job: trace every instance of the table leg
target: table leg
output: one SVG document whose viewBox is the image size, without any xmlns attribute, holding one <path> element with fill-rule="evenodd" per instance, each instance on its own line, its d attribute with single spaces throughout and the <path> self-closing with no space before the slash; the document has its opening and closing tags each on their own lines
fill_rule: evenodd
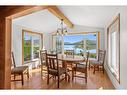
<svg viewBox="0 0 127 95">
<path fill-rule="evenodd" d="M 67 66 L 66 61 L 62 61 L 62 66 L 63 68 L 67 68 Z"/>
</svg>

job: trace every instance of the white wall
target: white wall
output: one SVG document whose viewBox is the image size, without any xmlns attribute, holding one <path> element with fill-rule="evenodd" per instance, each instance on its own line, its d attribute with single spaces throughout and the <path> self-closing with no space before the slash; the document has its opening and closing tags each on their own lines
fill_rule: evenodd
<svg viewBox="0 0 127 95">
<path fill-rule="evenodd" d="M 127 89 L 127 75 L 126 77 L 127 71 L 127 56 L 126 58 L 127 54 L 127 11 L 126 13 L 127 9 L 126 7 L 119 7 L 121 8 L 117 9 L 116 14 L 115 13 L 113 17 L 112 18 L 112 20 L 111 18 L 108 24 L 107 22 L 107 26 L 105 28 L 105 49 L 108 49 L 106 48 L 107 46 L 107 27 L 118 14 L 119 12 L 120 14 L 120 85 L 118 82 L 109 70 L 107 66 L 108 65 L 105 65 L 105 69 L 107 70 L 108 75 L 110 78 L 115 88 L 120 89 Z"/>
<path fill-rule="evenodd" d="M 22 29 L 27 29 L 33 31 L 39 32 L 39 31 L 32 29 L 31 29 L 17 25 L 14 23 L 12 25 L 12 32 L 13 30 L 12 35 L 12 51 L 14 52 L 16 64 L 17 66 L 22 65 Z M 105 40 L 104 36 L 105 38 L 104 34 L 104 30 L 103 28 L 91 27 L 83 26 L 75 25 L 74 28 L 69 30 L 69 32 L 94 32 L 99 31 L 100 33 L 100 46 L 101 44 L 100 48 L 104 48 L 104 38 Z M 52 35 L 48 33 L 43 33 L 43 46 L 44 46 L 46 50 L 52 50 L 52 45 L 51 47 L 52 43 Z"/>
<path fill-rule="evenodd" d="M 14 53 L 15 58 L 16 66 L 18 66 L 22 65 L 22 29 L 27 29 L 33 31 L 39 32 L 42 33 L 42 32 L 36 30 L 30 29 L 29 29 L 25 27 L 20 26 L 13 23 L 12 24 L 12 50 Z M 50 47 L 49 46 L 49 33 L 43 33 L 43 45 L 48 51 Z"/>
</svg>

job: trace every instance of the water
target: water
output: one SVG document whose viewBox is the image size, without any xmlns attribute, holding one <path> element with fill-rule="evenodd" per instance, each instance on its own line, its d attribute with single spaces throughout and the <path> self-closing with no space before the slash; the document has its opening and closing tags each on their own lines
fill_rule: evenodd
<svg viewBox="0 0 127 95">
<path fill-rule="evenodd" d="M 80 48 L 75 48 L 74 49 L 75 45 L 64 45 L 64 50 L 75 50 L 75 53 L 81 53 L 79 52 L 84 50 Z M 85 50 L 87 51 L 85 52 L 96 53 L 96 49 L 93 49 L 89 50 Z"/>
</svg>

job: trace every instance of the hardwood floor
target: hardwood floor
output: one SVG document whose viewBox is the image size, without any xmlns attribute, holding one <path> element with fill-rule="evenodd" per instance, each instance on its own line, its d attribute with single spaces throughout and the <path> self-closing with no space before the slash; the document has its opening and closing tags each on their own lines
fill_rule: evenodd
<svg viewBox="0 0 127 95">
<path fill-rule="evenodd" d="M 74 79 L 73 83 L 71 79 L 69 83 L 63 80 L 64 81 L 60 82 L 60 89 L 114 89 L 114 88 L 106 73 L 104 75 L 103 73 L 98 71 L 94 74 L 93 75 L 93 70 L 91 69 L 92 70 L 88 70 L 88 81 L 89 82 L 85 83 L 85 79 L 81 78 L 74 78 Z M 46 76 L 42 78 L 41 75 L 40 69 L 35 69 L 31 72 L 30 76 L 31 75 L 29 79 L 28 80 L 26 75 L 24 78 L 24 83 L 23 87 L 21 81 L 16 81 L 11 83 L 11 88 L 14 89 L 56 89 L 57 87 L 55 80 L 56 79 L 50 79 L 50 83 L 51 84 L 47 85 Z M 19 78 L 18 76 L 15 78 Z"/>
</svg>

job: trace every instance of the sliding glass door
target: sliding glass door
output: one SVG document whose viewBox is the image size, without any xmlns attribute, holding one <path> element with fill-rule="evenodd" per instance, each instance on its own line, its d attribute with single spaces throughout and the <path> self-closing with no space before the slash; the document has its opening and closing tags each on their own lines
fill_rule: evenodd
<svg viewBox="0 0 127 95">
<path fill-rule="evenodd" d="M 23 38 L 22 42 L 23 41 L 22 43 L 24 44 L 22 44 L 23 48 L 23 61 L 26 61 L 24 62 L 36 59 L 40 58 L 39 57 L 39 50 L 41 49 L 42 45 L 42 34 L 38 33 L 25 30 L 23 30 L 23 36 L 22 34 Z"/>
</svg>

